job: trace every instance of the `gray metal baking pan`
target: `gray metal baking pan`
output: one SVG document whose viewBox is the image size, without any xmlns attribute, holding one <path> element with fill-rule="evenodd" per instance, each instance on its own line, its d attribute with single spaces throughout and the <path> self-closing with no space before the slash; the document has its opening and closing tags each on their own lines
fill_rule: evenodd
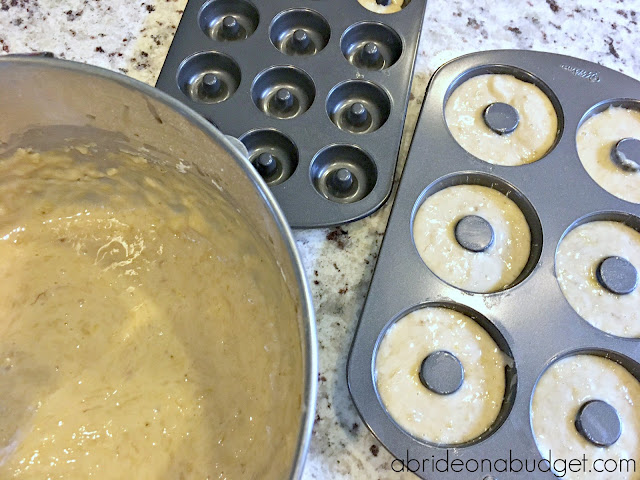
<svg viewBox="0 0 640 480">
<path fill-rule="evenodd" d="M 542 459 L 535 442 L 530 421 L 530 407 L 533 391 L 540 376 L 555 359 L 580 351 L 606 356 L 620 363 L 640 380 L 640 340 L 615 337 L 596 329 L 577 315 L 563 296 L 554 273 L 555 252 L 560 241 L 571 228 L 590 220 L 618 220 L 640 231 L 640 206 L 616 198 L 597 185 L 584 170 L 578 156 L 575 139 L 580 124 L 591 115 L 612 105 L 640 109 L 640 82 L 602 66 L 575 58 L 539 52 L 506 50 L 477 53 L 461 57 L 441 67 L 431 80 L 366 301 L 352 346 L 347 369 L 349 389 L 359 413 L 370 430 L 396 458 L 468 460 L 505 458 L 511 451 L 514 458 Z M 426 304 L 445 305 L 467 314 L 484 326 L 504 352 L 514 359 L 513 366 L 506 368 L 507 387 L 501 412 L 493 426 L 479 438 L 456 447 L 439 446 L 419 440 L 407 433 L 394 422 L 379 399 L 375 384 L 375 355 L 380 341 L 389 325 L 411 311 Z M 493 187 L 505 193 L 521 207 L 532 228 L 532 255 L 524 273 L 514 286 L 498 293 L 478 294 L 461 291 L 441 281 L 424 264 L 413 243 L 412 222 L 414 213 L 429 192 L 460 183 L 480 184 Z M 537 85 L 550 97 L 558 114 L 559 126 L 556 143 L 544 158 L 525 166 L 508 167 L 489 164 L 474 157 L 459 146 L 448 130 L 444 116 L 444 105 L 453 88 L 472 76 L 484 73 L 508 73 Z M 426 471 L 418 470 L 418 476 L 427 479 L 484 479 L 487 473 L 478 474 L 433 471 L 430 464 Z M 503 472 L 485 478 L 504 480 L 527 478 L 553 479 L 553 473 L 523 473 Z"/>
<path fill-rule="evenodd" d="M 354 0 L 272 0 L 252 3 L 248 0 L 189 0 L 156 86 L 202 114 L 226 134 L 240 138 L 249 150 L 250 160 L 270 186 L 292 227 L 315 227 L 335 225 L 353 221 L 371 214 L 383 204 L 390 194 L 397 160 L 426 0 L 408 0 L 400 12 L 389 14 L 372 13 Z"/>
</svg>

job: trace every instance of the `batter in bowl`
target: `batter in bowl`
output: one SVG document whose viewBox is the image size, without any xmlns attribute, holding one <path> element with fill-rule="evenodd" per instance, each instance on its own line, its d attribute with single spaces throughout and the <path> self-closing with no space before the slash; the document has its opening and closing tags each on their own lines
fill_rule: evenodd
<svg viewBox="0 0 640 480">
<path fill-rule="evenodd" d="M 627 293 L 618 293 L 614 284 L 614 291 L 608 289 L 598 270 L 606 258 L 619 258 L 631 264 L 631 275 L 635 269 L 637 282 L 637 272 L 640 268 L 640 233 L 622 223 L 613 221 L 594 221 L 579 226 L 570 231 L 561 242 L 556 253 L 556 275 L 564 296 L 576 312 L 584 319 L 597 328 L 613 335 L 636 338 L 640 338 L 640 290 L 637 286 Z"/>
<path fill-rule="evenodd" d="M 638 157 L 640 150 L 637 146 L 640 142 L 640 111 L 619 107 L 611 107 L 591 117 L 579 128 L 576 141 L 579 156 L 583 166 L 592 179 L 608 192 L 624 200 L 634 203 L 640 203 L 640 161 Z M 630 151 L 625 155 L 626 148 L 622 149 L 622 155 L 616 153 L 616 147 L 620 141 L 626 139 L 626 143 L 636 141 L 636 147 L 629 145 Z"/>
<path fill-rule="evenodd" d="M 376 0 L 358 0 L 359 3 L 368 10 L 369 10 L 375 13 L 385 14 L 389 14 L 394 13 L 401 11 L 404 6 L 406 0 L 389 0 L 389 5 L 384 5 L 378 4 Z"/>
<path fill-rule="evenodd" d="M 515 166 L 530 163 L 540 159 L 550 150 L 554 143 L 558 132 L 558 119 L 552 103 L 545 93 L 536 86 L 505 74 L 485 74 L 472 77 L 457 87 L 450 96 L 445 107 L 445 117 L 449 130 L 457 142 L 471 154 L 480 159 L 493 164 L 508 166 Z"/>
<path fill-rule="evenodd" d="M 512 362 L 499 348 L 489 334 L 475 321 L 463 314 L 448 308 L 436 307 L 426 307 L 408 314 L 389 328 L 379 346 L 375 362 L 377 389 L 381 399 L 388 412 L 400 427 L 419 439 L 438 444 L 461 444 L 479 437 L 493 425 L 502 407 L 506 380 L 505 368 Z M 436 352 L 446 352 L 457 358 L 463 369 L 463 379 L 458 389 L 452 393 L 442 394 L 431 390 L 422 383 L 420 371 L 425 358 Z"/>
<path fill-rule="evenodd" d="M 302 366 L 295 307 L 276 261 L 231 204 L 194 173 L 149 164 L 142 158 L 123 154 L 92 155 L 91 148 L 39 154 L 21 150 L 0 162 L 0 478 L 29 479 L 127 478 L 145 480 L 191 479 L 281 479 L 288 475 L 286 460 L 295 452 L 300 408 Z"/>
<path fill-rule="evenodd" d="M 443 189 L 428 197 L 419 208 L 414 218 L 413 229 L 414 243 L 421 257 L 429 269 L 442 280 L 460 289 L 482 293 L 494 292 L 510 286 L 521 273 L 529 259 L 531 247 L 531 232 L 525 216 L 514 202 L 498 191 L 487 187 L 475 185 L 458 185 Z M 460 222 L 470 218 L 484 222 L 490 236 L 480 248 L 469 248 L 460 243 L 459 230 Z"/>
<path fill-rule="evenodd" d="M 592 462 L 597 459 L 616 459 L 621 466 L 619 459 L 640 459 L 640 412 L 637 407 L 640 403 L 640 382 L 618 363 L 598 356 L 582 354 L 564 358 L 552 364 L 539 380 L 534 392 L 531 411 L 531 423 L 539 451 L 544 458 L 549 459 L 550 450 L 554 459 L 567 459 L 582 458 L 583 454 Z M 579 417 L 579 413 L 587 403 L 592 401 L 605 402 L 619 422 L 619 438 L 610 446 L 595 444 L 579 431 L 576 422 Z M 567 469 L 565 478 L 572 480 L 623 480 L 640 478 L 631 468 L 628 473 L 625 468 L 611 473 L 590 471 L 587 464 L 587 471 L 572 473 Z M 603 469 L 602 463 L 597 469 Z"/>
</svg>

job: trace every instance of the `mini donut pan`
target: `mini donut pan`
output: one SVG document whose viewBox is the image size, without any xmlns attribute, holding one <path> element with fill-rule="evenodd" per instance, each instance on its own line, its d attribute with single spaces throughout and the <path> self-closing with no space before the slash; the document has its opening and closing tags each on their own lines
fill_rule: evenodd
<svg viewBox="0 0 640 480">
<path fill-rule="evenodd" d="M 239 138 L 247 148 L 251 160 L 272 190 L 292 226 L 301 228 L 337 225 L 367 216 L 380 207 L 391 193 L 426 0 L 410 0 L 400 12 L 389 14 L 372 13 L 355 0 L 272 0 L 251 2 L 247 0 L 190 0 L 187 5 L 156 86 L 196 110 L 226 134 Z"/>
<path fill-rule="evenodd" d="M 640 231 L 640 206 L 621 200 L 607 192 L 594 182 L 584 169 L 577 154 L 576 133 L 583 121 L 611 105 L 640 109 L 640 82 L 602 66 L 571 57 L 528 51 L 503 50 L 478 53 L 458 58 L 440 68 L 431 79 L 369 291 L 352 346 L 347 371 L 349 389 L 360 414 L 370 430 L 396 458 L 434 461 L 443 458 L 469 460 L 512 458 L 541 460 L 530 423 L 530 408 L 533 392 L 539 377 L 553 361 L 570 354 L 581 352 L 605 356 L 619 362 L 640 380 L 640 340 L 614 337 L 595 328 L 576 314 L 563 295 L 554 273 L 555 252 L 563 236 L 577 225 L 594 220 L 617 220 Z M 375 384 L 375 358 L 379 344 L 389 326 L 410 312 L 426 305 L 448 306 L 472 317 L 492 335 L 501 349 L 515 361 L 506 369 L 507 385 L 503 407 L 494 425 L 480 437 L 461 445 L 439 446 L 419 440 L 407 433 L 392 420 L 379 398 Z M 478 294 L 462 291 L 443 282 L 426 267 L 414 245 L 412 227 L 414 214 L 425 198 L 440 189 L 457 184 L 476 184 L 493 187 L 506 194 L 519 205 L 529 222 L 532 232 L 532 254 L 524 272 L 511 288 L 493 294 Z M 492 165 L 474 157 L 460 147 L 449 132 L 444 117 L 444 106 L 454 88 L 473 76 L 487 73 L 506 73 L 536 84 L 550 97 L 557 111 L 559 122 L 557 141 L 545 157 L 531 164 L 513 167 Z M 488 473 L 435 472 L 430 467 L 416 473 L 423 478 L 484 480 Z M 528 478 L 553 479 L 553 473 L 506 473 L 486 477 L 502 480 Z"/>
</svg>

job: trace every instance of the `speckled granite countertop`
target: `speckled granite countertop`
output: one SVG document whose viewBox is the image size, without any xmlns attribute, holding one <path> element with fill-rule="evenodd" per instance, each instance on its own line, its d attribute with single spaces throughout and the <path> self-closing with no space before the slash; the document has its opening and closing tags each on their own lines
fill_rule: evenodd
<svg viewBox="0 0 640 480">
<path fill-rule="evenodd" d="M 320 346 L 320 366 L 318 407 L 313 439 L 305 471 L 305 479 L 340 479 L 344 478 L 393 479 L 402 477 L 389 469 L 392 457 L 380 446 L 362 423 L 350 400 L 345 377 L 347 354 L 368 287 L 390 210 L 390 201 L 382 210 L 367 219 L 335 229 L 296 231 L 296 238 L 313 290 Z M 640 39 L 640 0 L 521 0 L 517 2 L 509 0 L 429 0 L 402 147 L 400 165 L 404 162 L 429 77 L 439 65 L 463 53 L 498 48 L 534 49 L 577 56 L 640 78 L 640 54 L 637 49 Z M 50 50 L 59 57 L 86 62 L 119 71 L 153 85 L 160 69 L 187 0 L 0 0 L 0 49 L 5 53 Z"/>
</svg>

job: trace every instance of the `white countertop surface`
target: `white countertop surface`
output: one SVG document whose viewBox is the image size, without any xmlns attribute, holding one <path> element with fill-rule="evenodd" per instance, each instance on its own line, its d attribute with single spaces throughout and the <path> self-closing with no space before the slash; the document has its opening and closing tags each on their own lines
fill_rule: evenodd
<svg viewBox="0 0 640 480">
<path fill-rule="evenodd" d="M 312 442 L 304 474 L 304 479 L 398 479 L 404 476 L 391 471 L 392 457 L 379 444 L 363 424 L 351 402 L 347 388 L 345 371 L 348 352 L 370 281 L 392 203 L 392 199 L 380 211 L 368 218 L 339 228 L 296 231 L 295 235 L 312 288 L 317 317 L 320 363 L 318 406 Z M 518 0 L 429 0 L 420 45 L 399 164 L 404 164 L 428 80 L 438 66 L 459 55 L 476 51 L 503 48 L 532 49 L 570 55 L 596 62 L 640 79 L 640 0 Z M 0 0 L 0 53 L 50 51 L 59 57 L 88 63 L 116 70 L 151 84 L 155 83 L 187 0 Z"/>
</svg>

